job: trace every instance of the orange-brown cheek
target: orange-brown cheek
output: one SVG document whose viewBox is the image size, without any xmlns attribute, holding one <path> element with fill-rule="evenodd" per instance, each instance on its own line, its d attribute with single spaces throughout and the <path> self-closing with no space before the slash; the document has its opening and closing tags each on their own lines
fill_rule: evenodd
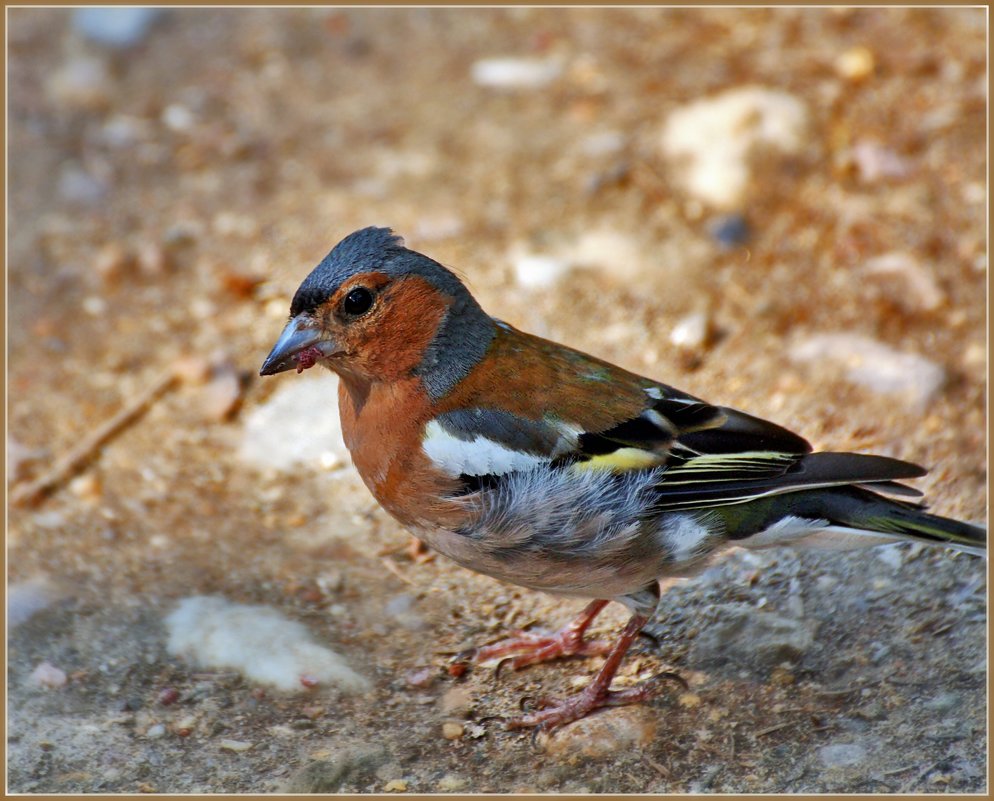
<svg viewBox="0 0 994 801">
<path fill-rule="evenodd" d="M 407 375 L 420 364 L 427 349 L 433 339 L 448 305 L 446 299 L 425 280 L 417 276 L 410 276 L 398 281 L 383 294 L 379 312 L 348 335 L 352 345 L 349 349 L 356 369 L 376 380 L 388 381 L 399 379 Z"/>
</svg>

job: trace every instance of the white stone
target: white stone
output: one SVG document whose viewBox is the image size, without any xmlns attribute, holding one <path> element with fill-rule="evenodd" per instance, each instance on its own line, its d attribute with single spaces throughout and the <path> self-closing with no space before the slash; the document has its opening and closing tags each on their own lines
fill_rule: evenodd
<svg viewBox="0 0 994 801">
<path fill-rule="evenodd" d="M 35 685 L 47 689 L 56 689 L 64 686 L 67 682 L 67 676 L 64 671 L 46 661 L 44 661 L 37 666 L 30 676 L 30 682 Z"/>
<path fill-rule="evenodd" d="M 645 266 L 644 254 L 637 241 L 630 236 L 614 229 L 601 227 L 583 233 L 568 251 L 569 259 L 575 266 L 600 269 L 614 277 L 622 279 L 636 277 L 643 273 Z"/>
<path fill-rule="evenodd" d="M 542 88 L 558 78 L 562 72 L 562 66 L 557 60 L 528 58 L 506 57 L 482 59 L 475 62 L 471 69 L 472 79 L 477 85 L 494 88 Z"/>
<path fill-rule="evenodd" d="M 678 321 L 671 331 L 670 336 L 671 343 L 678 347 L 693 350 L 703 347 L 707 340 L 710 328 L 710 318 L 705 312 L 695 312 L 685 316 Z"/>
<path fill-rule="evenodd" d="M 549 287 L 571 270 L 568 261 L 553 256 L 523 253 L 513 257 L 512 264 L 516 281 L 520 286 L 530 289 L 539 289 Z"/>
<path fill-rule="evenodd" d="M 927 311 L 936 310 L 945 300 L 945 296 L 938 284 L 930 268 L 920 262 L 912 254 L 901 252 L 891 252 L 869 259 L 864 266 L 865 272 L 872 277 L 883 277 L 892 276 L 901 283 L 893 294 L 900 305 Z"/>
<path fill-rule="evenodd" d="M 327 469 L 331 453 L 344 465 L 351 465 L 351 457 L 343 441 L 337 403 L 338 377 L 320 367 L 298 376 L 288 373 L 272 379 L 283 383 L 267 402 L 245 415 L 243 434 L 238 456 L 243 461 L 265 471 L 271 470 L 290 471 L 302 464 L 317 469 Z"/>
<path fill-rule="evenodd" d="M 185 132 L 190 130 L 193 126 L 195 122 L 195 118 L 192 112 L 185 106 L 178 104 L 171 104 L 163 110 L 161 118 L 166 127 L 175 132 Z"/>
<path fill-rule="evenodd" d="M 755 86 L 748 86 L 729 90 L 715 96 L 687 104 L 671 113 L 664 127 L 661 141 L 662 151 L 690 194 L 701 200 L 722 208 L 732 208 L 743 202 L 751 177 L 749 156 L 756 148 L 766 148 L 790 154 L 799 152 L 805 144 L 809 113 L 803 103 L 790 94 Z"/>
<path fill-rule="evenodd" d="M 946 372 L 942 366 L 921 355 L 898 350 L 865 336 L 847 333 L 830 333 L 811 336 L 796 343 L 789 351 L 790 358 L 796 361 L 818 365 L 826 364 L 843 371 L 848 380 L 875 392 L 902 398 L 916 408 L 923 408 L 934 399 L 946 381 Z"/>
<path fill-rule="evenodd" d="M 331 685 L 343 690 L 362 691 L 370 687 L 369 681 L 351 669 L 340 655 L 315 641 L 305 626 L 286 617 L 273 607 L 236 604 L 220 597 L 194 596 L 182 600 L 165 621 L 169 635 L 167 647 L 170 654 L 181 656 L 203 669 L 235 669 L 252 681 L 271 685 L 286 691 L 300 691 L 316 685 Z"/>
</svg>

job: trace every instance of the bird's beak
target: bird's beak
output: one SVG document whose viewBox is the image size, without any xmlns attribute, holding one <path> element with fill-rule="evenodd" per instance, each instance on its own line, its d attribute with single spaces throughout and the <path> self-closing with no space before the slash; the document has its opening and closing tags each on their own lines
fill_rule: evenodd
<svg viewBox="0 0 994 801">
<path fill-rule="evenodd" d="M 295 368 L 299 371 L 313 365 L 317 359 L 330 355 L 336 349 L 333 344 L 326 339 L 320 329 L 309 315 L 301 314 L 288 322 L 276 343 L 265 360 L 260 371 L 261 376 L 272 375 Z"/>
</svg>

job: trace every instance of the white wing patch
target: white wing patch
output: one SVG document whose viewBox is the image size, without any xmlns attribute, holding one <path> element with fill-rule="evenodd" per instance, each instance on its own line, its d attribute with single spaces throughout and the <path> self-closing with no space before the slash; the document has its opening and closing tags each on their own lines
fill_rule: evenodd
<svg viewBox="0 0 994 801">
<path fill-rule="evenodd" d="M 470 440 L 460 438 L 449 433 L 435 420 L 426 425 L 422 448 L 431 461 L 448 475 L 455 477 L 462 475 L 500 475 L 511 472 L 530 470 L 548 463 L 548 457 L 530 454 L 515 450 L 479 435 Z"/>
</svg>

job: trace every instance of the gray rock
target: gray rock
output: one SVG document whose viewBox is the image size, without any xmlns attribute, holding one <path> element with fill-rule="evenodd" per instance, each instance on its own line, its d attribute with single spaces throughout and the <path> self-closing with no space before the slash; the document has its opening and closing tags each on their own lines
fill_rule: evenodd
<svg viewBox="0 0 994 801">
<path fill-rule="evenodd" d="M 849 767 L 863 762 L 868 756 L 867 750 L 861 745 L 851 743 L 826 745 L 820 749 L 818 753 L 820 761 L 828 768 L 839 767 Z"/>
<path fill-rule="evenodd" d="M 59 587 L 44 577 L 36 578 L 13 584 L 8 588 L 8 626 L 14 627 L 26 621 L 36 613 L 46 608 L 62 598 L 64 594 Z"/>
<path fill-rule="evenodd" d="M 287 781 L 285 792 L 293 794 L 310 794 L 338 792 L 347 783 L 357 785 L 364 784 L 375 776 L 375 771 L 389 759 L 385 748 L 372 746 L 370 747 L 357 747 L 337 754 L 330 759 L 313 761 L 303 767 Z"/>
<path fill-rule="evenodd" d="M 961 703 L 961 699 L 958 693 L 952 692 L 943 692 L 926 702 L 925 707 L 931 710 L 944 713 L 951 712 L 959 707 Z"/>
<path fill-rule="evenodd" d="M 723 604 L 716 607 L 717 620 L 699 635 L 691 652 L 691 659 L 695 665 L 719 665 L 729 663 L 766 671 L 785 661 L 797 662 L 813 644 L 813 625 L 804 621 L 758 610 L 746 604 Z"/>
</svg>

